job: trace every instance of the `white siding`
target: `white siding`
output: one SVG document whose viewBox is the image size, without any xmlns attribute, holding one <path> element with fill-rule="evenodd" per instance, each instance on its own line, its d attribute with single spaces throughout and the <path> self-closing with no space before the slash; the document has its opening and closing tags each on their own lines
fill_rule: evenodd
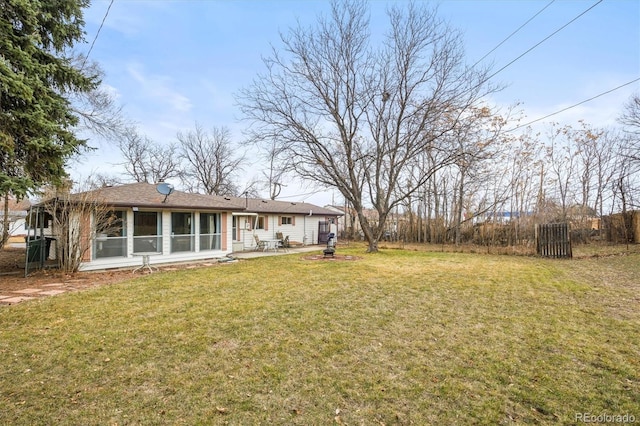
<svg viewBox="0 0 640 426">
<path fill-rule="evenodd" d="M 244 244 L 245 250 L 249 250 L 255 247 L 255 242 L 254 235 L 257 235 L 259 239 L 270 239 L 275 238 L 277 232 L 282 232 L 283 238 L 289 236 L 289 241 L 294 241 L 308 245 L 314 245 L 318 244 L 318 232 L 319 222 L 327 220 L 324 216 L 317 216 L 282 214 L 259 215 L 266 216 L 266 229 L 253 229 L 255 222 L 255 216 L 241 216 L 241 221 L 243 224 L 245 219 L 251 219 L 251 229 L 241 229 L 240 234 L 240 239 Z M 292 217 L 294 224 L 289 224 L 279 225 L 279 218 L 282 216 Z"/>
</svg>

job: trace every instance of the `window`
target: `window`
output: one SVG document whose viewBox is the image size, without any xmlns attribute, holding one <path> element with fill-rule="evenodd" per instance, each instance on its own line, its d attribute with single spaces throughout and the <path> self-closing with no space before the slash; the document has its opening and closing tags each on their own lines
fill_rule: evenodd
<svg viewBox="0 0 640 426">
<path fill-rule="evenodd" d="M 221 215 L 218 213 L 200 213 L 200 250 L 221 250 Z"/>
<path fill-rule="evenodd" d="M 172 212 L 171 217 L 171 252 L 178 252 L 193 251 L 195 250 L 194 241 L 195 236 L 193 230 L 194 225 L 193 220 L 193 213 L 187 212 Z"/>
<path fill-rule="evenodd" d="M 265 217 L 263 216 L 259 216 L 256 218 L 255 225 L 255 229 L 260 230 L 264 230 L 265 228 Z"/>
<path fill-rule="evenodd" d="M 238 241 L 239 239 L 239 234 L 238 229 L 240 221 L 239 217 L 237 216 L 233 216 L 232 219 L 232 241 Z M 202 229 L 201 232 L 202 234 Z"/>
<path fill-rule="evenodd" d="M 293 223 L 293 218 L 290 216 L 283 216 L 280 218 L 281 224 L 282 225 L 292 225 Z"/>
<path fill-rule="evenodd" d="M 107 217 L 108 224 L 106 226 L 105 232 L 101 233 L 97 233 L 94 242 L 94 255 L 96 259 L 110 257 L 125 257 L 127 253 L 126 222 L 126 212 L 122 211 L 112 211 Z"/>
<path fill-rule="evenodd" d="M 144 211 L 134 211 L 134 253 L 145 252 L 162 252 L 162 225 L 161 214 L 158 212 Z"/>
</svg>

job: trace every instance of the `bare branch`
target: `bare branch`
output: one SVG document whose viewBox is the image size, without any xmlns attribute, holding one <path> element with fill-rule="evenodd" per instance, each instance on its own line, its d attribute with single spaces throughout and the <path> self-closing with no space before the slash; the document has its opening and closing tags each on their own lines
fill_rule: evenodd
<svg viewBox="0 0 640 426">
<path fill-rule="evenodd" d="M 122 164 L 125 168 L 127 175 L 137 182 L 146 182 L 153 183 L 162 182 L 172 178 L 178 178 L 182 176 L 182 168 L 177 145 L 171 144 L 167 146 L 163 146 L 155 143 L 145 136 L 139 135 L 135 128 L 129 127 L 119 143 L 119 148 L 125 160 Z"/>
<path fill-rule="evenodd" d="M 239 195 L 239 191 L 236 185 L 234 177 L 241 169 L 245 156 L 238 156 L 232 147 L 229 128 L 223 127 L 214 127 L 209 134 L 197 122 L 195 129 L 185 132 L 180 132 L 176 135 L 179 146 L 179 155 L 187 165 L 184 176 L 185 187 L 193 191 L 203 190 L 206 194 L 223 195 Z"/>
<path fill-rule="evenodd" d="M 436 10 L 411 3 L 406 7 L 392 7 L 389 12 L 390 28 L 381 46 L 372 45 L 367 4 L 361 1 L 333 2 L 330 18 L 320 18 L 314 28 L 297 27 L 281 37 L 283 48 L 265 59 L 266 73 L 258 76 L 250 87 L 241 92 L 241 109 L 252 124 L 252 140 L 277 141 L 278 151 L 291 160 L 292 169 L 300 177 L 318 184 L 337 188 L 357 211 L 370 251 L 377 251 L 377 243 L 383 232 L 385 219 L 391 210 L 421 188 L 437 170 L 455 162 L 459 154 L 451 148 L 451 136 L 463 118 L 492 88 L 486 81 L 487 71 L 471 69 L 464 64 L 460 35 L 436 17 Z M 439 160 L 426 169 L 415 168 L 417 158 L 427 151 Z M 363 213 L 366 205 L 372 206 L 378 213 L 377 221 L 370 223 Z"/>
</svg>

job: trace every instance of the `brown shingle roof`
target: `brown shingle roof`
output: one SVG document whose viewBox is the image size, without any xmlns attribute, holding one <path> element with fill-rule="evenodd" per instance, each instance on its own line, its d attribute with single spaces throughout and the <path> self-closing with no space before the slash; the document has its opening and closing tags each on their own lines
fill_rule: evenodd
<svg viewBox="0 0 640 426">
<path fill-rule="evenodd" d="M 246 212 L 259 213 L 299 214 L 308 215 L 311 211 L 314 215 L 333 216 L 340 216 L 341 213 L 311 204 L 302 202 L 290 202 L 266 199 L 230 197 L 235 201 L 246 207 Z"/>
<path fill-rule="evenodd" d="M 234 211 L 244 210 L 244 205 L 227 197 L 189 193 L 175 190 L 165 199 L 165 195 L 160 194 L 156 189 L 156 185 L 147 183 L 134 183 L 110 187 L 106 187 L 83 193 L 72 195 L 72 198 L 86 198 L 87 195 L 97 200 L 108 204 L 115 207 L 167 208 L 180 209 L 178 208 L 193 209 L 208 209 Z"/>
<path fill-rule="evenodd" d="M 206 209 L 232 211 L 246 211 L 251 213 L 298 214 L 308 215 L 311 211 L 314 215 L 333 216 L 340 216 L 341 213 L 307 203 L 301 203 L 238 197 L 228 197 L 190 193 L 174 190 L 167 198 L 156 190 L 156 185 L 147 183 L 133 183 L 97 189 L 81 193 L 74 194 L 70 196 L 72 200 L 97 201 L 102 202 L 114 207 L 164 208 L 179 209 Z"/>
</svg>

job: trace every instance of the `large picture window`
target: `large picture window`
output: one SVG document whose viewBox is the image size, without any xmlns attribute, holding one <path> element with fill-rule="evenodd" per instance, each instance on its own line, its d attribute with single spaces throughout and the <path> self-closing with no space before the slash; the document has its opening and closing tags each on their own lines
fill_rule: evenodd
<svg viewBox="0 0 640 426">
<path fill-rule="evenodd" d="M 194 231 L 193 213 L 187 212 L 173 212 L 171 215 L 171 252 L 186 252 L 195 250 L 194 239 L 195 238 Z"/>
<path fill-rule="evenodd" d="M 221 215 L 218 213 L 200 213 L 200 250 L 221 250 Z"/>
<path fill-rule="evenodd" d="M 108 217 L 109 225 L 109 229 L 107 232 L 97 234 L 94 243 L 94 250 L 95 258 L 120 257 L 127 257 L 126 220 L 126 212 L 122 211 L 112 211 Z"/>
<path fill-rule="evenodd" d="M 134 211 L 134 253 L 147 252 L 162 252 L 162 220 L 160 212 L 144 211 Z"/>
</svg>

